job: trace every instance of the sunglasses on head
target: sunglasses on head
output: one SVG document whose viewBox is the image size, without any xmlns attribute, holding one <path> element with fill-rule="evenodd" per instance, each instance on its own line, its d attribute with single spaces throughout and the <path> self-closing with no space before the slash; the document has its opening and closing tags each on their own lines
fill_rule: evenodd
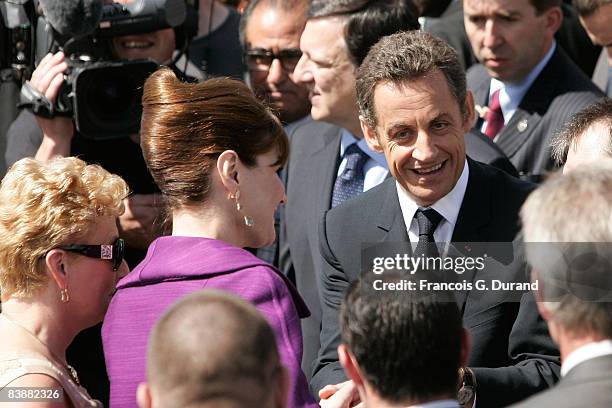
<svg viewBox="0 0 612 408">
<path fill-rule="evenodd" d="M 112 261 L 112 267 L 113 271 L 117 271 L 121 265 L 124 258 L 125 250 L 124 240 L 118 237 L 112 244 L 90 245 L 73 244 L 71 245 L 59 246 L 58 248 L 66 251 L 80 254 L 92 258 L 110 260 Z"/>
</svg>

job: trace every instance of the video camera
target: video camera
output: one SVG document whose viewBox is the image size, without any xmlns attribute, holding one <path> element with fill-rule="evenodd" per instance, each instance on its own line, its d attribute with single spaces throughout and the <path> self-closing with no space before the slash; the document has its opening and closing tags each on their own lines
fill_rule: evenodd
<svg viewBox="0 0 612 408">
<path fill-rule="evenodd" d="M 135 0 L 125 5 L 115 3 L 103 5 L 103 0 L 0 0 L 0 72 L 11 72 L 14 80 L 23 82 L 30 77 L 36 63 L 49 52 L 64 51 L 69 68 L 65 75 L 65 81 L 54 104 L 26 83 L 22 87 L 20 107 L 26 107 L 38 115 L 49 118 L 57 116 L 73 116 L 78 131 L 85 137 L 96 139 L 108 139 L 121 137 L 138 132 L 140 127 L 142 88 L 147 77 L 158 68 L 158 64 L 151 60 L 119 61 L 114 54 L 111 44 L 112 37 L 145 33 L 166 28 L 175 28 L 184 23 L 187 14 L 185 0 Z"/>
</svg>

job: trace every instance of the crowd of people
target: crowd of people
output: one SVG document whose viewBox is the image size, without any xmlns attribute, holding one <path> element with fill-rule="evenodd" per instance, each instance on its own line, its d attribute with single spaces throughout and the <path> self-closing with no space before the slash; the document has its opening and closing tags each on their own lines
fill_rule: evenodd
<svg viewBox="0 0 612 408">
<path fill-rule="evenodd" d="M 81 135 L 69 117 L 41 117 L 24 108 L 7 131 L 7 168 L 0 190 L 0 407 L 316 407 L 612 407 L 612 227 L 612 0 L 257 0 L 230 2 L 199 0 L 198 28 L 188 40 L 183 27 L 113 38 L 110 45 L 118 59 L 150 58 L 163 65 L 144 82 L 140 132 L 99 141 Z M 71 57 L 60 52 L 43 57 L 26 85 L 53 104 L 58 98 Z M 385 272 L 375 270 L 376 259 L 440 260 L 435 272 L 422 264 L 413 270 L 383 261 Z M 441 265 L 458 258 L 480 259 L 481 267 L 443 270 Z M 60 398 L 33 398 L 16 390 L 60 390 Z"/>
</svg>

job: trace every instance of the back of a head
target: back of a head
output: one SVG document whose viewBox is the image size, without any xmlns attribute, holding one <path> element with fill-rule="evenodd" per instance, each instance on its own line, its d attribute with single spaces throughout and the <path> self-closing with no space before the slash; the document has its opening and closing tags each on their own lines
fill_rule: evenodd
<svg viewBox="0 0 612 408">
<path fill-rule="evenodd" d="M 526 245 L 527 260 L 535 272 L 534 278 L 538 280 L 538 292 L 546 307 L 551 313 L 551 318 L 570 332 L 579 335 L 602 335 L 607 338 L 612 338 L 612 305 L 609 294 L 612 290 L 612 252 L 610 248 L 612 238 L 612 166 L 594 165 L 563 174 L 558 173 L 551 177 L 529 196 L 521 210 L 522 231 Z"/>
<path fill-rule="evenodd" d="M 145 160 L 152 176 L 166 198 L 171 209 L 202 202 L 209 196 L 211 184 L 210 175 L 220 154 L 228 150 L 234 150 L 246 166 L 256 166 L 256 156 L 277 149 L 281 166 L 286 161 L 288 154 L 288 140 L 279 121 L 253 94 L 243 82 L 226 78 L 215 78 L 196 84 L 180 82 L 170 68 L 162 68 L 151 75 L 145 83 L 143 97 L 143 113 L 141 123 L 141 145 Z"/>
<path fill-rule="evenodd" d="M 158 406 L 166 408 L 179 407 L 269 407 L 275 392 L 275 381 L 282 371 L 273 331 L 263 316 L 251 305 L 231 294 L 212 290 L 204 290 L 184 297 L 165 312 L 155 325 L 149 341 L 147 360 L 147 377 Z"/>
<path fill-rule="evenodd" d="M 417 10 L 411 0 L 313 0 L 310 7 L 309 19 L 321 18 L 337 16 L 346 18 L 345 29 L 345 40 L 350 57 L 355 66 L 361 65 L 370 48 L 382 37 L 401 31 L 418 30 L 420 26 L 417 17 Z"/>
<path fill-rule="evenodd" d="M 424 77 L 436 70 L 440 70 L 445 77 L 451 93 L 457 102 L 462 113 L 467 113 L 465 104 L 467 89 L 465 73 L 459 61 L 457 53 L 444 41 L 428 33 L 420 31 L 409 31 L 397 33 L 384 37 L 372 47 L 357 72 L 356 88 L 360 113 L 372 128 L 376 127 L 376 116 L 374 106 L 374 91 L 377 84 L 388 82 L 397 85 Z"/>
<path fill-rule="evenodd" d="M 601 153 L 612 158 L 612 98 L 604 97 L 594 104 L 590 105 L 573 115 L 567 123 L 559 130 L 552 143 L 552 153 L 557 162 L 561 164 L 565 162 L 569 150 L 576 147 L 580 138 L 589 130 L 597 125 L 601 125 L 602 132 L 606 132 L 601 136 L 608 136 L 603 138 L 604 143 L 600 143 Z"/>
<path fill-rule="evenodd" d="M 372 288 L 373 279 L 363 276 L 351 284 L 341 310 L 341 340 L 355 357 L 366 380 L 383 400 L 395 403 L 411 403 L 428 401 L 443 396 L 453 398 L 457 391 L 458 371 L 461 364 L 462 326 L 460 314 L 455 302 L 444 302 L 424 293 L 415 294 L 388 290 L 377 291 Z M 391 273 L 376 277 L 389 282 L 401 281 L 401 276 Z"/>
</svg>

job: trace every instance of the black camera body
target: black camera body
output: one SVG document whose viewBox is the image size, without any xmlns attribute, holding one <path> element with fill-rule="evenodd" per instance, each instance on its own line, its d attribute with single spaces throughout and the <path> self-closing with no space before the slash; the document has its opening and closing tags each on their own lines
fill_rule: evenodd
<svg viewBox="0 0 612 408">
<path fill-rule="evenodd" d="M 112 38 L 116 36 L 138 34 L 179 26 L 186 20 L 186 0 L 136 0 L 126 5 L 114 4 L 99 5 L 102 9 L 101 18 L 95 24 L 95 28 L 91 33 L 73 35 L 57 32 L 44 15 L 31 14 L 39 8 L 36 0 L 0 0 L 0 9 L 10 7 L 21 12 L 21 23 L 11 28 L 5 23 L 0 29 L 0 36 L 6 36 L 10 48 L 1 62 L 0 68 L 12 68 L 18 78 L 28 78 L 33 68 L 33 61 L 38 61 L 49 52 L 64 51 L 69 68 L 66 73 L 57 100 L 52 104 L 42 95 L 34 90 L 26 83 L 22 87 L 20 107 L 26 107 L 38 115 L 50 118 L 57 116 L 73 116 L 79 134 L 87 138 L 108 139 L 122 137 L 139 132 L 140 125 L 142 89 L 147 77 L 158 68 L 158 64 L 151 60 L 124 61 L 116 59 L 111 46 Z M 65 5 L 60 3 L 66 0 L 55 0 L 58 8 Z M 50 0 L 45 3 L 54 3 Z"/>
<path fill-rule="evenodd" d="M 152 60 L 80 62 L 71 60 L 64 84 L 60 90 L 55 106 L 56 115 L 73 116 L 78 132 L 84 136 L 95 139 L 110 139 L 138 133 L 140 127 L 142 88 L 146 78 L 158 68 L 158 64 Z"/>
</svg>

